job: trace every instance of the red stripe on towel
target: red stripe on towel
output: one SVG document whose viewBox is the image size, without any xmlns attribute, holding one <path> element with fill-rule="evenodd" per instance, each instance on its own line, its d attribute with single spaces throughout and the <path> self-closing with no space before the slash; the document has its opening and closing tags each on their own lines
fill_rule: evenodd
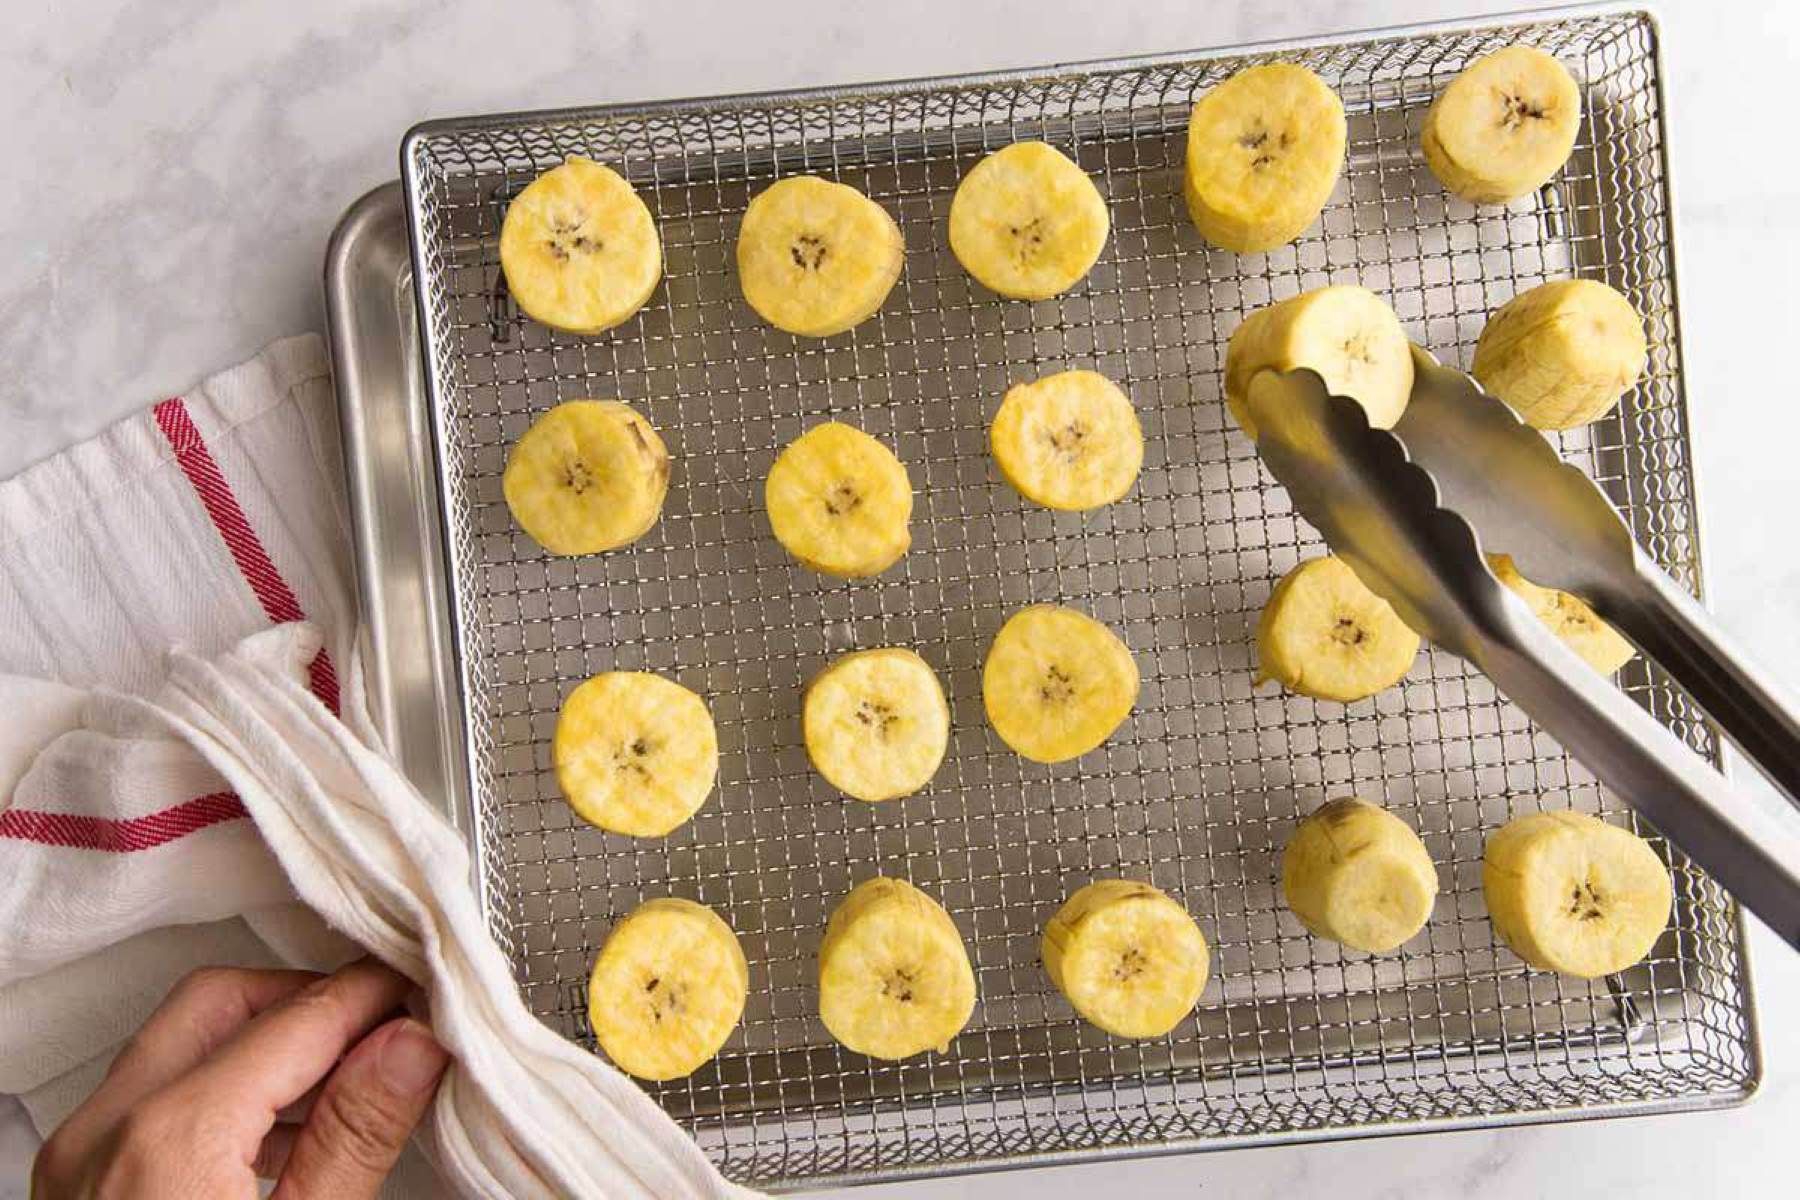
<svg viewBox="0 0 1800 1200">
<path fill-rule="evenodd" d="M 13 808 L 0 813 L 0 838 L 28 841 L 51 846 L 120 853 L 151 849 L 207 827 L 249 815 L 236 794 L 228 791 L 201 796 L 140 817 L 121 819 Z"/>
<path fill-rule="evenodd" d="M 232 556 L 240 572 L 271 621 L 278 624 L 306 619 L 293 591 L 280 574 L 248 520 L 180 398 L 172 398 L 157 405 L 153 411 L 158 424 L 175 453 L 178 462 Z M 308 667 L 309 688 L 334 714 L 339 711 L 340 691 L 336 672 L 327 650 L 322 647 Z"/>
</svg>

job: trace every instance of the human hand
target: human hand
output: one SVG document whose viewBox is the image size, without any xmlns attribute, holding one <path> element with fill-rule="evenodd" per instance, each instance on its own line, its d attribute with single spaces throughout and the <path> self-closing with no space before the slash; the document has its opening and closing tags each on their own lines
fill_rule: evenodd
<svg viewBox="0 0 1800 1200">
<path fill-rule="evenodd" d="M 118 1056 L 98 1089 L 46 1142 L 34 1163 L 31 1193 L 35 1200 L 130 1198 L 148 1200 L 258 1196 L 257 1177 L 277 1179 L 274 1200 L 373 1199 L 426 1109 L 449 1059 L 424 1026 L 409 1018 L 389 1018 L 411 990 L 410 981 L 379 963 L 365 959 L 324 977 L 309 972 L 210 968 L 185 977 Z"/>
</svg>

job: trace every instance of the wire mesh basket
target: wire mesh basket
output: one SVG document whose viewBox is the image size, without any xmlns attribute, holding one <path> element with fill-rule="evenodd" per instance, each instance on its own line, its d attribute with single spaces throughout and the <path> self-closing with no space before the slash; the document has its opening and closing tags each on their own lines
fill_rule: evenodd
<svg viewBox="0 0 1800 1200">
<path fill-rule="evenodd" d="M 744 1021 L 715 1062 L 652 1091 L 733 1178 L 769 1185 L 1094 1154 L 1723 1104 L 1747 1095 L 1759 1072 L 1738 915 L 1723 890 L 1659 840 L 1678 881 L 1675 920 L 1646 963 L 1595 984 L 1529 971 L 1496 942 L 1481 901 L 1483 835 L 1522 810 L 1576 806 L 1631 823 L 1631 812 L 1458 658 L 1427 650 L 1403 685 L 1348 707 L 1253 687 L 1252 626 L 1277 577 L 1320 546 L 1225 414 L 1220 379 L 1226 337 L 1249 310 L 1325 282 L 1359 282 L 1387 295 L 1415 339 L 1465 366 L 1486 314 L 1521 289 L 1571 274 L 1606 280 L 1646 316 L 1651 368 L 1616 412 L 1563 445 L 1610 492 L 1655 560 L 1698 591 L 1697 522 L 1681 382 L 1655 25 L 1642 13 L 1590 12 L 1499 27 L 1383 33 L 1359 40 L 819 92 L 435 122 L 410 133 L 402 151 L 447 539 L 481 898 L 533 1010 L 590 1048 L 583 989 L 593 955 L 613 922 L 648 897 L 682 894 L 715 908 L 740 934 L 751 968 Z M 1339 91 L 1350 117 L 1349 165 L 1321 221 L 1290 247 L 1243 257 L 1207 248 L 1181 204 L 1182 139 L 1191 103 L 1234 70 L 1273 57 L 1306 63 Z M 816 1017 L 815 954 L 827 913 L 855 882 L 877 873 L 906 877 L 943 901 L 964 934 L 981 992 L 975 1018 L 947 1052 L 884 1064 L 837 1047 Z M 659 671 L 707 697 L 721 737 L 718 791 L 690 823 L 664 839 L 629 840 L 584 825 L 560 799 L 548 751 L 560 700 L 589 674 L 614 668 Z M 638 318 L 599 338 L 560 335 L 515 313 L 498 269 L 498 229 L 509 197 L 571 152 L 620 168 L 652 207 L 664 240 L 665 282 Z M 904 276 L 879 315 L 844 336 L 810 342 L 768 328 L 742 301 L 732 271 L 734 236 L 748 197 L 777 177 L 804 171 L 854 184 L 894 214 L 907 240 Z M 675 482 L 659 526 L 630 548 L 578 560 L 548 557 L 512 523 L 499 484 L 509 444 L 555 402 L 618 395 L 650 417 L 676 456 Z M 1040 968 L 1038 932 L 1064 896 L 1094 877 L 1150 879 L 1194 913 L 1214 948 L 1214 974 L 1199 1008 L 1167 1038 L 1120 1041 L 1078 1021 Z M 1024 137 L 1051 141 L 1092 173 L 1112 209 L 1112 238 L 1086 281 L 1050 302 L 1003 302 L 971 281 L 945 247 L 945 215 L 958 178 L 984 153 Z M 1425 106 L 1472 57 L 1517 41 L 1552 50 L 1580 81 L 1586 107 L 1573 159 L 1534 199 L 1478 211 L 1444 194 L 1417 153 Z M 1073 604 L 1112 625 L 1135 650 L 1144 682 L 1136 712 L 1103 749 L 1056 768 L 1021 761 L 983 721 L 978 666 L 1005 616 L 1033 601 Z M 1388 805 L 1421 832 L 1444 884 L 1427 930 L 1398 953 L 1375 958 L 1308 937 L 1279 901 L 1277 855 L 1298 817 L 1350 792 Z M 802 684 L 836 653 L 883 644 L 916 648 L 944 679 L 956 720 L 948 758 L 926 791 L 883 806 L 849 802 L 809 769 L 797 720 Z M 895 449 L 917 483 L 912 551 L 880 578 L 846 584 L 799 568 L 771 538 L 760 483 L 782 445 L 827 417 L 855 423 Z M 1020 500 L 990 463 L 985 427 L 1008 384 L 1068 366 L 1102 370 L 1134 398 L 1149 441 L 1142 475 L 1129 498 L 1090 515 L 1053 513 Z M 1713 732 L 1664 676 L 1640 662 L 1623 673 L 1623 687 L 1704 756 L 1718 757 Z"/>
</svg>

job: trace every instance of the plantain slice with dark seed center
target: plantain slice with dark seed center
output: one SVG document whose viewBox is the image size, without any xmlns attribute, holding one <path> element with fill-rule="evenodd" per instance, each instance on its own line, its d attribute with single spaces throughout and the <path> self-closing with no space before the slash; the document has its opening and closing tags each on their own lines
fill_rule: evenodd
<svg viewBox="0 0 1800 1200">
<path fill-rule="evenodd" d="M 500 262 L 510 295 L 526 314 L 553 328 L 580 334 L 596 334 L 626 321 L 648 301 L 661 277 L 662 248 L 651 212 L 628 182 L 611 168 L 574 155 L 527 186 L 507 207 L 500 236 Z"/>
<path fill-rule="evenodd" d="M 671 458 L 661 438 L 643 417 L 621 402 L 609 400 L 577 400 L 561 403 L 539 417 L 512 447 L 502 479 L 503 496 L 520 527 L 549 552 L 560 555 L 592 554 L 626 545 L 647 533 L 658 521 L 671 475 Z"/>
<path fill-rule="evenodd" d="M 878 311 L 901 274 L 905 246 L 898 225 L 883 207 L 852 187 L 814 176 L 795 176 L 778 181 L 751 199 L 741 224 L 736 249 L 739 283 L 748 304 L 771 325 L 799 336 L 824 337 L 848 331 Z"/>
</svg>

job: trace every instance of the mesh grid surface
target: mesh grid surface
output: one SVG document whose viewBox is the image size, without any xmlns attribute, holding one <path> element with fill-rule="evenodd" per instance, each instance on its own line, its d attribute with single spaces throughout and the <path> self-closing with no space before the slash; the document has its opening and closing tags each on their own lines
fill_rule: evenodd
<svg viewBox="0 0 1800 1200">
<path fill-rule="evenodd" d="M 1276 578 L 1321 547 L 1225 414 L 1220 387 L 1225 339 L 1249 310 L 1325 282 L 1359 282 L 1388 296 L 1414 339 L 1465 367 L 1486 314 L 1520 290 L 1569 273 L 1606 280 L 1646 316 L 1651 370 L 1615 413 L 1563 444 L 1621 505 L 1650 555 L 1693 589 L 1701 583 L 1676 330 L 1654 28 L 1643 16 L 1612 15 L 1259 54 L 640 109 L 437 123 L 414 132 L 405 157 L 461 659 L 482 897 L 532 1009 L 590 1048 L 583 991 L 592 956 L 613 922 L 646 898 L 676 893 L 711 905 L 740 933 L 752 984 L 744 1022 L 715 1063 L 652 1091 L 734 1177 L 764 1183 L 964 1166 L 1000 1158 L 1250 1140 L 1400 1121 L 1468 1122 L 1593 1108 L 1718 1104 L 1746 1095 L 1757 1071 L 1736 911 L 1720 888 L 1672 851 L 1679 900 L 1671 930 L 1639 969 L 1593 984 L 1527 971 L 1492 935 L 1480 895 L 1483 836 L 1518 812 L 1571 805 L 1631 822 L 1630 811 L 1458 658 L 1428 649 L 1402 686 L 1348 707 L 1254 688 L 1253 623 Z M 1264 56 L 1304 61 L 1339 91 L 1350 117 L 1349 165 L 1322 220 L 1289 248 L 1243 257 L 1207 248 L 1184 214 L 1180 183 L 1185 116 L 1205 88 Z M 855 882 L 878 872 L 906 877 L 940 899 L 963 930 L 982 999 L 950 1053 L 880 1064 L 836 1047 L 816 1018 L 815 953 L 827 913 Z M 587 675 L 615 668 L 663 672 L 708 698 L 721 736 L 719 788 L 692 822 L 664 839 L 634 841 L 586 827 L 561 801 L 548 752 L 560 700 Z M 600 338 L 559 335 L 513 311 L 498 272 L 497 234 L 508 198 L 571 152 L 627 172 L 658 218 L 666 280 L 638 317 Z M 845 336 L 808 342 L 766 327 L 740 299 L 731 262 L 746 199 L 777 177 L 807 171 L 855 185 L 884 205 L 905 232 L 906 270 L 881 313 Z M 675 454 L 675 481 L 657 529 L 630 548 L 584 559 L 551 559 L 514 527 L 499 487 L 508 446 L 550 405 L 582 396 L 622 397 L 650 418 Z M 1212 943 L 1215 971 L 1199 1009 L 1166 1039 L 1126 1043 L 1079 1023 L 1042 972 L 1036 939 L 1060 900 L 1092 877 L 1147 878 L 1185 903 Z M 957 180 L 984 153 L 1023 137 L 1049 140 L 1090 171 L 1109 200 L 1114 229 L 1098 266 L 1067 295 L 1043 303 L 1002 302 L 971 281 L 945 247 L 944 222 Z M 1481 211 L 1446 196 L 1416 151 L 1426 105 L 1470 58 L 1516 40 L 1552 49 L 1581 82 L 1586 109 L 1573 159 L 1534 200 Z M 1103 749 L 1057 768 L 1023 762 L 996 739 L 981 714 L 979 662 L 1005 616 L 1034 601 L 1072 604 L 1106 621 L 1133 647 L 1144 681 L 1136 712 Z M 1388 805 L 1420 831 L 1444 886 L 1424 935 L 1377 959 L 1310 938 L 1279 902 L 1277 856 L 1298 817 L 1349 792 Z M 885 806 L 846 801 L 811 771 L 798 733 L 800 688 L 836 653 L 883 644 L 912 646 L 940 673 L 956 720 L 948 758 L 929 789 Z M 760 484 L 781 446 L 824 418 L 855 423 L 896 450 L 916 484 L 912 550 L 877 580 L 835 582 L 793 564 L 768 533 Z M 1133 397 L 1149 441 L 1143 473 L 1128 499 L 1092 514 L 1057 514 L 1026 504 L 1000 479 L 986 448 L 986 425 L 1008 384 L 1070 366 L 1102 370 Z M 1717 758 L 1713 733 L 1664 676 L 1635 663 L 1623 686 L 1701 754 Z"/>
</svg>

